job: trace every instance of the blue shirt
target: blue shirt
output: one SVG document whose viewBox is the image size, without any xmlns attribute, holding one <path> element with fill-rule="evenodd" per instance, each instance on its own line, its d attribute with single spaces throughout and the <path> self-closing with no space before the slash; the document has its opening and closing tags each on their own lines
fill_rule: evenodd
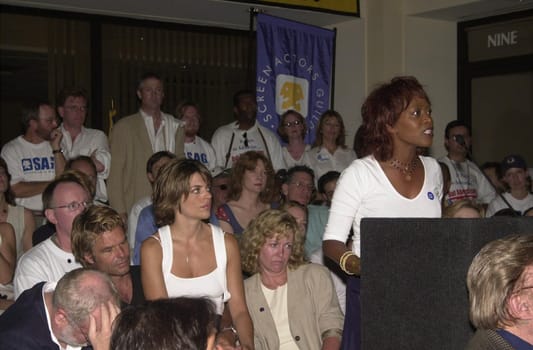
<svg viewBox="0 0 533 350">
<path fill-rule="evenodd" d="M 495 331 L 503 338 L 516 350 L 533 350 L 533 344 L 531 344 L 525 341 L 519 337 L 505 330 L 501 329 Z"/>
<path fill-rule="evenodd" d="M 135 240 L 133 260 L 134 265 L 140 265 L 140 250 L 142 242 L 146 239 L 153 234 L 158 231 L 158 227 L 156 226 L 154 213 L 152 203 L 141 210 L 138 220 L 135 235 Z"/>
</svg>

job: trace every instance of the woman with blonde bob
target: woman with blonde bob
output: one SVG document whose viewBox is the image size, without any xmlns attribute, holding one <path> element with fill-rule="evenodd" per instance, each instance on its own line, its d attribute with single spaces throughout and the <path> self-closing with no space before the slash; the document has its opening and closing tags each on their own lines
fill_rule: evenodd
<svg viewBox="0 0 533 350">
<path fill-rule="evenodd" d="M 218 227 L 203 222 L 210 217 L 212 195 L 210 191 L 211 177 L 209 170 L 198 161 L 183 159 L 173 159 L 162 168 L 154 184 L 153 201 L 156 223 L 160 229 L 141 244 L 141 277 L 146 300 L 184 296 L 209 298 L 215 305 L 217 314 L 222 315 L 226 300 L 243 349 L 253 349 L 253 328 L 244 299 L 243 285 L 239 252 L 237 243 L 232 235 L 227 235 Z"/>
<path fill-rule="evenodd" d="M 482 205 L 480 205 L 471 200 L 467 199 L 462 199 L 464 200 L 459 200 L 444 208 L 442 218 L 483 218 L 485 211 Z"/>
<path fill-rule="evenodd" d="M 304 237 L 296 221 L 289 212 L 272 209 L 263 212 L 250 223 L 243 236 L 241 244 L 243 269 L 253 275 L 245 281 L 246 299 L 254 325 L 254 340 L 256 349 L 339 349 L 342 330 L 343 318 L 329 272 L 324 266 L 305 262 L 303 245 Z"/>
<path fill-rule="evenodd" d="M 533 337 L 532 333 L 533 323 L 533 235 L 512 235 L 487 243 L 474 258 L 467 273 L 467 284 L 470 302 L 470 318 L 472 323 L 477 329 L 476 333 L 467 346 L 466 350 L 491 349 L 530 349 L 533 344 Z"/>
</svg>

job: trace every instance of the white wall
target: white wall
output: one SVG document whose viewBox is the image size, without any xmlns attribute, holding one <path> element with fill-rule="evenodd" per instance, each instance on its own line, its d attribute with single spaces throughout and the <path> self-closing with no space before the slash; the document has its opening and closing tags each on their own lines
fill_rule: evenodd
<svg viewBox="0 0 533 350">
<path fill-rule="evenodd" d="M 444 126 L 450 121 L 456 119 L 457 103 L 457 46 L 456 23 L 452 21 L 444 21 L 422 18 L 407 14 L 406 10 L 412 13 L 421 2 L 417 0 L 362 0 L 361 15 L 365 28 L 365 35 L 364 40 L 366 71 L 365 96 L 378 84 L 389 80 L 395 75 L 415 75 L 426 88 L 432 102 L 434 114 L 434 131 L 435 135 L 431 152 L 434 156 L 438 157 L 445 154 L 443 143 Z M 438 8 L 446 7 L 447 1 L 433 0 L 424 0 L 425 6 L 417 9 L 426 11 Z M 471 1 L 463 1 L 455 0 L 452 5 Z"/>
<path fill-rule="evenodd" d="M 337 29 L 336 50 L 335 87 L 334 100 L 334 107 L 343 117 L 347 132 L 346 139 L 347 145 L 352 148 L 355 132 L 361 123 L 361 119 L 360 108 L 366 94 L 365 87 L 365 81 L 364 24 L 362 19 L 355 19 L 350 21 L 339 23 L 333 27 Z"/>
<path fill-rule="evenodd" d="M 434 138 L 431 152 L 433 156 L 438 157 L 445 155 L 444 141 L 444 128 L 448 122 L 457 118 L 457 62 L 456 23 L 407 16 L 405 22 L 405 52 L 405 74 L 416 76 L 425 87 L 432 103 L 434 126 Z"/>
</svg>

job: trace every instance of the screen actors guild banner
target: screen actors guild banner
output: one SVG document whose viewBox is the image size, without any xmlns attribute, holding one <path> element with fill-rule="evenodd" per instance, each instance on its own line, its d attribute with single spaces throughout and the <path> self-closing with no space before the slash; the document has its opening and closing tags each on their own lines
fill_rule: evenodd
<svg viewBox="0 0 533 350">
<path fill-rule="evenodd" d="M 263 14 L 258 14 L 257 21 L 257 69 L 256 90 L 258 109 L 257 117 L 260 124 L 276 132 L 281 114 L 288 110 L 294 110 L 300 113 L 306 120 L 308 131 L 305 141 L 309 144 L 313 144 L 319 118 L 322 113 L 329 109 L 330 88 L 335 35 L 334 31 L 287 20 Z"/>
</svg>

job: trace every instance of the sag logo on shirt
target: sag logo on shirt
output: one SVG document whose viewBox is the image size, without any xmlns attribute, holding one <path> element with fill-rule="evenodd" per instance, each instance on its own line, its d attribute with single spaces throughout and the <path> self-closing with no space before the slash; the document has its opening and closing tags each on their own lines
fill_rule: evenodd
<svg viewBox="0 0 533 350">
<path fill-rule="evenodd" d="M 41 171 L 46 170 L 54 170 L 54 157 L 35 157 L 31 158 L 23 158 L 21 161 L 23 172 Z"/>
<path fill-rule="evenodd" d="M 186 152 L 186 157 L 189 159 L 193 159 L 199 161 L 204 164 L 206 164 L 208 163 L 207 156 L 205 153 L 200 153 L 202 154 L 195 152 Z"/>
<path fill-rule="evenodd" d="M 320 152 L 317 156 L 317 160 L 320 162 L 322 162 L 330 160 L 330 157 L 328 155 L 320 154 Z"/>
</svg>

